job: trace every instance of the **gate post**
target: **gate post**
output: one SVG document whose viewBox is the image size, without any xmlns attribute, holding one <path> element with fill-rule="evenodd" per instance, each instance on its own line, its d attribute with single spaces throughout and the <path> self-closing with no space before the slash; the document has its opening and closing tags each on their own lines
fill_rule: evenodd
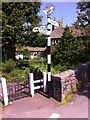
<svg viewBox="0 0 90 120">
<path fill-rule="evenodd" d="M 2 77 L 1 79 L 2 91 L 4 101 L 4 105 L 7 106 L 8 104 L 8 98 L 7 87 L 6 82 L 6 78 Z"/>
<path fill-rule="evenodd" d="M 47 90 L 46 84 L 47 82 L 47 73 L 45 72 L 43 72 L 43 91 L 46 92 Z"/>
<path fill-rule="evenodd" d="M 33 73 L 29 73 L 29 84 L 30 90 L 30 94 L 33 98 L 34 94 L 34 78 Z"/>
</svg>

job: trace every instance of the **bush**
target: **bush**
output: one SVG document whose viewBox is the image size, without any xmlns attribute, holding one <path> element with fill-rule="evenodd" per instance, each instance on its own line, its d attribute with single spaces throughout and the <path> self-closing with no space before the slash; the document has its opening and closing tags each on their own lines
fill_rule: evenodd
<svg viewBox="0 0 90 120">
<path fill-rule="evenodd" d="M 59 73 L 65 71 L 74 67 L 75 66 L 67 66 L 55 65 L 57 66 L 52 66 L 51 68 L 51 72 L 54 73 Z"/>
<path fill-rule="evenodd" d="M 22 82 L 27 81 L 29 73 L 29 68 L 25 68 L 25 70 L 16 69 L 12 71 L 11 72 L 10 74 L 12 82 L 13 81 Z"/>
<path fill-rule="evenodd" d="M 20 60 L 16 61 L 16 67 L 20 69 L 25 69 L 25 67 L 28 67 L 29 69 L 29 65 L 28 61 L 27 61 Z"/>
<path fill-rule="evenodd" d="M 41 79 L 43 76 L 41 71 L 39 67 L 36 67 L 36 68 L 32 66 L 30 68 L 30 72 L 33 73 L 34 73 L 34 78 L 37 79 Z"/>
<path fill-rule="evenodd" d="M 22 82 L 27 81 L 29 73 L 29 68 L 25 68 L 25 70 L 15 69 L 13 70 L 9 73 L 3 73 L 3 75 L 7 80 L 9 82 Z"/>
<path fill-rule="evenodd" d="M 29 61 L 30 71 L 32 71 L 38 67 L 40 70 L 40 71 L 44 72 L 42 71 L 47 71 L 47 67 L 46 60 L 45 58 L 37 57 L 40 59 L 35 60 L 37 59 L 31 60 Z"/>
<path fill-rule="evenodd" d="M 9 73 L 13 70 L 14 70 L 16 65 L 15 61 L 12 60 L 12 59 L 8 59 L 10 60 L 6 61 L 6 63 L 3 63 L 2 66 L 2 70 L 7 73 Z"/>
</svg>

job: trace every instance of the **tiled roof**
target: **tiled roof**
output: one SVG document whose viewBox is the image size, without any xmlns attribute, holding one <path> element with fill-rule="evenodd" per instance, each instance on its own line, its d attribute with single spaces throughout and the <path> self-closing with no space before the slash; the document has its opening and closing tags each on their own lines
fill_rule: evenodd
<svg viewBox="0 0 90 120">
<path fill-rule="evenodd" d="M 63 28 L 58 27 L 54 29 L 54 32 L 53 30 L 50 36 L 52 39 L 55 38 L 61 38 L 62 36 L 62 34 L 64 30 Z"/>
<path fill-rule="evenodd" d="M 55 31 L 52 31 L 51 35 L 50 35 L 52 39 L 57 38 L 61 38 L 63 34 L 64 30 L 64 27 L 58 27 L 53 30 Z M 79 37 L 82 36 L 81 30 L 77 28 L 74 26 L 69 26 L 70 30 L 71 30 L 75 37 Z"/>
<path fill-rule="evenodd" d="M 41 52 L 46 50 L 45 46 L 44 48 L 42 47 L 27 47 L 24 49 L 27 49 L 32 52 L 39 52 L 37 51 Z"/>
<path fill-rule="evenodd" d="M 42 52 L 46 50 L 46 47 L 24 47 L 16 50 L 20 50 L 21 49 L 22 50 L 26 49 L 31 52 Z"/>
</svg>

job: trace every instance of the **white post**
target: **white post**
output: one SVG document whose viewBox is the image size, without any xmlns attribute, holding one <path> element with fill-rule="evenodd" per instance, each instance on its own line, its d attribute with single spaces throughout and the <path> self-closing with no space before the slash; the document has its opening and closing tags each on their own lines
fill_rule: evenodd
<svg viewBox="0 0 90 120">
<path fill-rule="evenodd" d="M 29 73 L 29 80 L 30 90 L 30 94 L 33 98 L 34 94 L 34 78 L 33 73 Z"/>
<path fill-rule="evenodd" d="M 43 72 L 43 91 L 46 92 L 47 90 L 46 86 L 47 82 L 47 73 L 45 72 Z"/>
<path fill-rule="evenodd" d="M 2 77 L 1 80 L 2 90 L 4 102 L 4 105 L 7 106 L 8 104 L 8 98 L 7 87 L 6 82 L 6 78 Z"/>
</svg>

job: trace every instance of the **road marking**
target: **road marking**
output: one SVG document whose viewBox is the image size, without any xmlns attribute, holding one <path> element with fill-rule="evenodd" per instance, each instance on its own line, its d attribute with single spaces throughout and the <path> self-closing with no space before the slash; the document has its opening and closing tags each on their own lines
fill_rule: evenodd
<svg viewBox="0 0 90 120">
<path fill-rule="evenodd" d="M 56 120 L 60 117 L 60 114 L 54 113 L 48 118 L 55 118 L 53 119 Z M 48 120 L 49 120 L 50 119 L 48 119 Z"/>
<path fill-rule="evenodd" d="M 71 105 L 75 103 L 74 102 L 70 102 Z"/>
</svg>

